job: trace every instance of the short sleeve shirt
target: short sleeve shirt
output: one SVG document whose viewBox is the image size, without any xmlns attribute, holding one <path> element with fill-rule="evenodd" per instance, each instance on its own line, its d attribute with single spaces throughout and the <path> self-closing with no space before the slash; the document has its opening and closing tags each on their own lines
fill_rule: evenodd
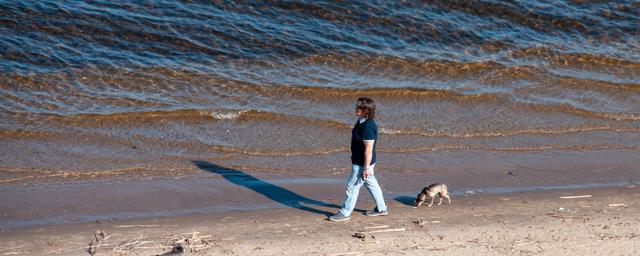
<svg viewBox="0 0 640 256">
<path fill-rule="evenodd" d="M 364 167 L 364 140 L 374 140 L 374 143 L 372 156 L 371 165 L 376 162 L 376 153 L 377 135 L 378 131 L 377 126 L 374 119 L 368 119 L 361 123 L 358 119 L 352 130 L 351 149 L 351 156 L 352 164 L 356 164 Z"/>
</svg>

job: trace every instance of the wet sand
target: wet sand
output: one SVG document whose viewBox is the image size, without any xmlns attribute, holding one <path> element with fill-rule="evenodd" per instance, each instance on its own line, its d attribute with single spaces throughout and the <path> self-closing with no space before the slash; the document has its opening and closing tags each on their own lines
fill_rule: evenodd
<svg viewBox="0 0 640 256">
<path fill-rule="evenodd" d="M 640 190 L 634 184 L 622 187 L 591 189 L 556 190 L 504 194 L 455 196 L 451 205 L 414 208 L 408 205 L 409 197 L 389 201 L 391 214 L 383 217 L 367 217 L 355 211 L 350 221 L 338 223 L 326 221 L 324 215 L 292 207 L 246 211 L 238 211 L 128 220 L 117 220 L 75 224 L 49 225 L 3 231 L 0 235 L 0 255 L 87 255 L 88 244 L 94 240 L 94 231 L 103 230 L 107 237 L 97 248 L 97 255 L 169 255 L 173 244 L 182 241 L 190 255 L 424 255 L 636 255 L 640 252 Z M 303 205 L 321 211 L 334 212 L 332 206 Z M 361 198 L 357 208 L 366 209 L 372 205 L 371 201 Z M 365 231 L 365 239 L 352 236 L 359 231 Z"/>
<path fill-rule="evenodd" d="M 142 176 L 135 172 L 131 175 L 86 177 L 75 179 L 62 175 L 62 181 L 50 180 L 21 184 L 6 184 L 0 187 L 0 195 L 3 199 L 0 205 L 0 229 L 7 230 L 42 225 L 64 224 L 121 219 L 138 219 L 198 214 L 207 214 L 231 211 L 247 211 L 280 208 L 301 208 L 301 203 L 313 206 L 333 206 L 332 211 L 307 209 L 310 213 L 327 215 L 333 213 L 343 201 L 347 170 L 329 170 L 307 173 L 264 173 L 223 167 L 206 161 L 193 161 L 189 171 L 183 173 L 146 176 Z M 474 171 L 461 167 L 457 171 L 455 162 L 450 160 L 448 170 L 412 172 L 390 170 L 382 164 L 375 169 L 388 201 L 402 201 L 402 198 L 415 196 L 425 185 L 436 182 L 447 182 L 453 195 L 457 197 L 469 194 L 499 194 L 530 191 L 625 186 L 640 180 L 640 173 L 637 169 L 613 165 L 600 167 L 595 163 L 584 169 L 578 168 L 570 162 L 566 168 L 559 164 L 554 169 L 543 169 L 547 164 L 544 158 L 535 158 L 541 162 L 540 168 L 490 169 L 489 159 L 476 165 Z M 360 196 L 366 200 L 369 196 L 364 190 Z M 433 168 L 440 168 L 436 163 Z"/>
</svg>

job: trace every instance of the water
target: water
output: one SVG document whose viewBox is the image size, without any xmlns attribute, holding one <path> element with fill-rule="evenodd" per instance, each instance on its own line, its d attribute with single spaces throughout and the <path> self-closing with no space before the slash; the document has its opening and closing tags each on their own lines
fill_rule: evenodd
<svg viewBox="0 0 640 256">
<path fill-rule="evenodd" d="M 480 166 L 486 169 L 537 167 L 536 161 L 519 167 L 503 165 L 505 159 L 526 159 L 553 156 L 547 166 L 570 164 L 566 169 L 592 171 L 609 166 L 637 173 L 640 145 L 640 4 L 636 1 L 530 1 L 506 2 L 497 1 L 349 2 L 295 1 L 263 3 L 228 1 L 0 1 L 0 176 L 3 183 L 82 179 L 111 175 L 172 175 L 183 172 L 197 172 L 190 161 L 204 160 L 239 169 L 280 172 L 339 172 L 348 167 L 349 130 L 354 122 L 353 109 L 356 98 L 368 95 L 377 101 L 380 132 L 379 157 L 388 171 L 416 171 L 447 172 L 447 168 L 470 169 Z M 434 155 L 445 154 L 449 164 L 434 165 Z M 594 164 L 585 166 L 579 152 L 587 152 Z"/>
</svg>

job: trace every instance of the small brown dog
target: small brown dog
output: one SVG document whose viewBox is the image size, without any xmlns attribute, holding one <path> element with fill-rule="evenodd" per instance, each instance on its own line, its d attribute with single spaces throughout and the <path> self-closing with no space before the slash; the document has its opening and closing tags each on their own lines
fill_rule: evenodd
<svg viewBox="0 0 640 256">
<path fill-rule="evenodd" d="M 416 198 L 416 207 L 418 207 L 425 202 L 427 197 L 430 199 L 430 203 L 426 206 L 431 207 L 435 199 L 435 195 L 439 195 L 439 201 L 436 205 L 441 205 L 443 198 L 447 198 L 448 204 L 452 203 L 448 192 L 448 188 L 446 184 L 442 183 L 436 183 L 428 186 L 424 188 L 421 192 Z"/>
</svg>

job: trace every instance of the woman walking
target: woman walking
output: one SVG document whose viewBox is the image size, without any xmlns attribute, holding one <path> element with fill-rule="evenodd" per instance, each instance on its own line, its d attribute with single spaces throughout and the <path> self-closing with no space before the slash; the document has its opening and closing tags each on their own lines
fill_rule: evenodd
<svg viewBox="0 0 640 256">
<path fill-rule="evenodd" d="M 355 207 L 360 188 L 363 184 L 374 199 L 376 206 L 373 210 L 364 213 L 368 216 L 376 216 L 387 215 L 388 211 L 384 201 L 382 191 L 375 177 L 374 170 L 376 159 L 377 127 L 375 120 L 375 102 L 369 98 L 364 97 L 357 100 L 355 111 L 358 118 L 352 131 L 351 148 L 351 152 L 352 170 L 347 182 L 346 194 L 344 202 L 340 211 L 328 219 L 332 221 L 343 221 L 348 220 Z"/>
</svg>

